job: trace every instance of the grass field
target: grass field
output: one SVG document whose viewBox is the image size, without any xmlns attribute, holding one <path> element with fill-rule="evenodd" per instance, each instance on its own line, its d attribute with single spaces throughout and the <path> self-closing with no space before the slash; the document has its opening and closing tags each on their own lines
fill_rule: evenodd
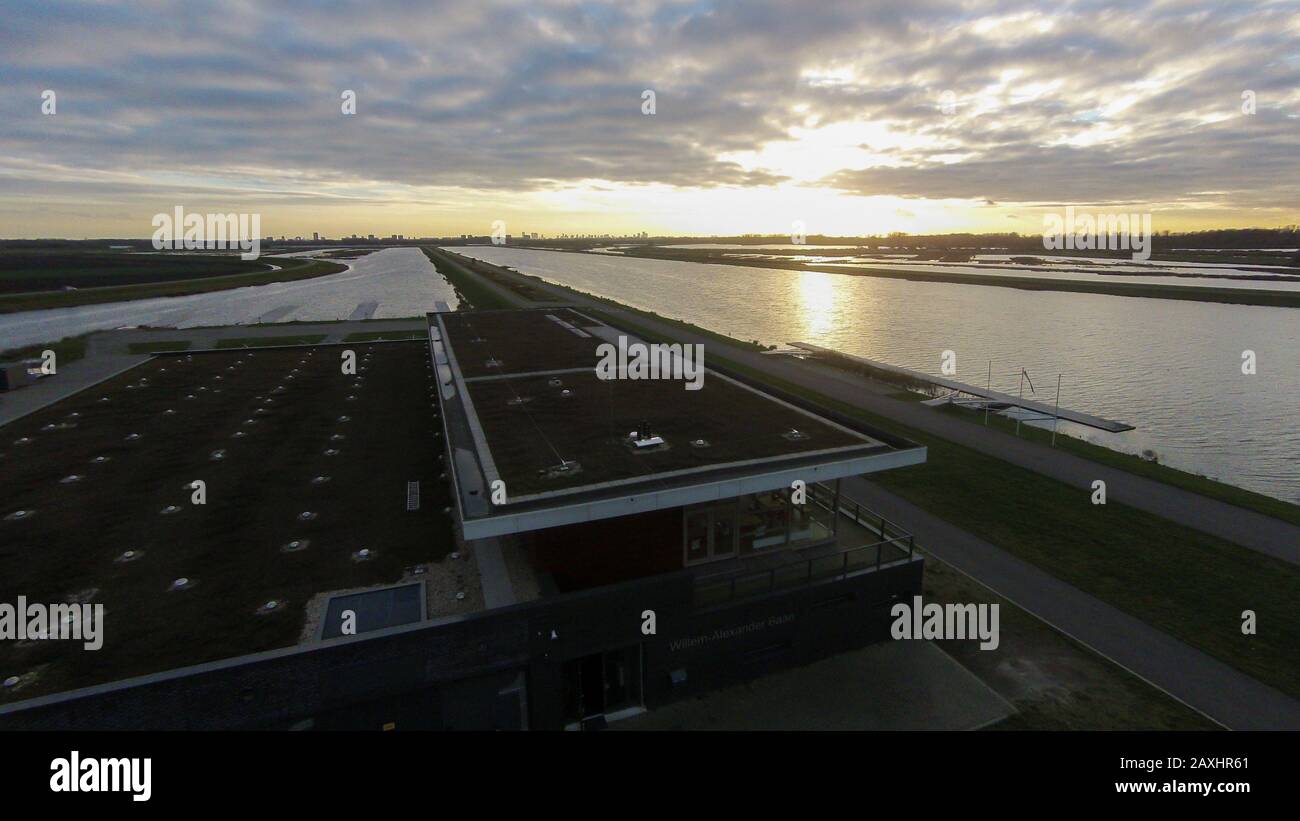
<svg viewBox="0 0 1300 821">
<path fill-rule="evenodd" d="M 236 254 L 207 254 L 186 252 L 166 253 L 136 253 L 124 251 L 80 251 L 32 249 L 0 249 L 0 293 L 58 291 L 66 287 L 89 288 L 163 282 L 269 271 L 271 266 L 262 261 L 244 261 Z"/>
<path fill-rule="evenodd" d="M 928 463 L 874 475 L 873 480 L 927 511 L 1034 564 L 1073 585 L 1293 696 L 1300 696 L 1300 608 L 1295 607 L 1295 591 L 1300 588 L 1300 568 L 1119 503 L 1091 505 L 1088 493 L 997 459 L 895 423 L 833 399 L 727 361 L 714 354 L 713 363 L 925 445 L 928 449 Z M 1267 628 L 1252 636 L 1241 634 L 1241 615 L 1250 609 Z M 653 341 L 659 336 L 612 317 L 605 318 Z"/>
<path fill-rule="evenodd" d="M 315 260 L 288 260 L 284 269 L 225 275 L 211 275 L 198 278 L 87 288 L 70 291 L 53 291 L 33 293 L 0 294 L 0 313 L 63 307 L 171 296 L 179 296 L 275 282 L 291 281 L 343 272 L 347 267 L 337 263 Z"/>
</svg>

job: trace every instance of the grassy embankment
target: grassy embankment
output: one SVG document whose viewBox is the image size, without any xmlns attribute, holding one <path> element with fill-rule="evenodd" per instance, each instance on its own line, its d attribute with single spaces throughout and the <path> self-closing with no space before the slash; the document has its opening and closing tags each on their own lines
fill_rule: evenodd
<svg viewBox="0 0 1300 821">
<path fill-rule="evenodd" d="M 344 265 L 319 260 L 303 259 L 287 261 L 284 268 L 239 274 L 204 276 L 198 278 L 85 288 L 69 291 L 44 291 L 0 295 L 0 313 L 74 306 L 172 296 L 180 296 L 241 287 L 298 280 L 338 273 L 347 269 Z"/>
<path fill-rule="evenodd" d="M 479 278 L 480 272 L 472 271 L 455 257 L 437 249 L 423 248 L 426 254 L 442 274 L 457 290 L 458 296 L 462 294 L 473 294 L 467 301 L 470 307 L 477 309 L 490 309 L 513 308 L 515 304 L 505 298 L 497 291 L 485 286 Z M 715 340 L 750 350 L 762 350 L 766 347 L 755 341 L 748 341 L 736 338 L 682 321 L 662 316 L 653 312 L 630 308 L 604 297 L 570 288 L 566 289 L 608 305 L 613 309 L 631 311 Z M 529 279 L 547 287 L 564 287 L 545 282 L 537 277 L 515 271 L 513 275 L 520 278 Z M 534 289 L 535 301 L 555 301 L 542 292 Z"/>
<path fill-rule="evenodd" d="M 1121 504 L 1092 505 L 1088 493 L 1008 463 L 877 416 L 850 405 L 726 360 L 715 353 L 712 361 L 752 379 L 806 398 L 928 447 L 928 463 L 874 475 L 872 480 L 929 512 L 1040 567 L 1059 578 L 1293 696 L 1300 696 L 1300 608 L 1294 607 L 1294 591 L 1300 588 L 1300 571 L 1295 566 Z M 1262 628 L 1256 636 L 1241 635 L 1241 613 L 1253 609 Z M 659 336 L 619 318 L 604 317 L 650 340 Z"/>
<path fill-rule="evenodd" d="M 1300 525 L 1300 506 L 1286 501 L 1144 459 L 1137 455 L 1120 452 L 1075 437 L 1057 434 L 1055 447 L 1091 461 L 1178 487 L 1220 501 Z M 1001 435 L 1016 435 L 1015 419 L 990 412 L 985 420 L 984 412 L 959 406 L 944 405 L 938 411 L 970 423 L 984 425 Z M 1051 446 L 1052 431 L 1022 423 L 1018 434 L 1020 438 Z M 828 365 L 853 372 L 868 371 L 871 378 L 893 381 L 890 373 L 829 360 Z M 892 397 L 912 401 L 920 401 L 930 397 L 910 390 L 901 390 Z"/>
</svg>

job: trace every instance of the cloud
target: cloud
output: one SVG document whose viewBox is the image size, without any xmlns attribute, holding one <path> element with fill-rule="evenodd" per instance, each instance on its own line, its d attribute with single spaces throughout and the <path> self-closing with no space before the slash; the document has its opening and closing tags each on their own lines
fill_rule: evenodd
<svg viewBox="0 0 1300 821">
<path fill-rule="evenodd" d="M 1293 208 L 1300 201 L 1296 113 L 1300 110 L 1300 35 L 1290 3 L 970 3 L 919 0 L 905 4 L 734 2 L 542 2 L 523 5 L 481 2 L 190 2 L 84 3 L 50 0 L 8 8 L 0 42 L 0 198 L 165 200 L 178 193 L 278 202 L 441 201 L 446 191 L 525 193 L 588 185 L 765 188 L 797 179 L 833 194 L 972 200 L 972 207 L 1022 203 L 1196 203 L 1223 208 Z M 836 169 L 812 181 L 799 177 L 799 151 L 823 151 L 816 134 L 853 134 L 867 135 Z M 40 91 L 58 92 L 58 115 L 40 116 Z M 1248 88 L 1258 95 L 1257 114 L 1241 114 L 1241 93 Z M 340 114 L 340 93 L 356 91 L 357 115 Z M 642 90 L 656 91 L 657 113 L 641 114 Z M 957 104 L 952 115 L 939 110 L 945 90 Z"/>
</svg>

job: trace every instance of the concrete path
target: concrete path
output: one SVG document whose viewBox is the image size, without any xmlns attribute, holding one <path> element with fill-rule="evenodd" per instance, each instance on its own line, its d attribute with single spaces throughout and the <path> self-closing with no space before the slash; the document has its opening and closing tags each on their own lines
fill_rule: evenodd
<svg viewBox="0 0 1300 821">
<path fill-rule="evenodd" d="M 57 374 L 42 379 L 34 384 L 11 391 L 0 393 L 0 425 L 6 424 L 94 385 L 105 381 L 136 365 L 147 360 L 149 356 L 118 354 L 89 357 L 58 367 Z"/>
<path fill-rule="evenodd" d="M 1181 641 L 1064 582 L 992 544 L 978 538 L 862 478 L 843 479 L 842 492 L 913 533 L 922 549 L 975 579 L 1003 597 L 1177 699 L 1231 729 L 1300 729 L 1300 702 Z"/>
<path fill-rule="evenodd" d="M 1093 462 L 1070 453 L 979 426 L 919 404 L 890 398 L 855 376 L 784 357 L 774 357 L 698 335 L 682 327 L 618 309 L 566 289 L 529 279 L 529 284 L 576 305 L 627 317 L 628 322 L 688 343 L 701 343 L 732 361 L 845 402 L 892 420 L 1065 483 L 1090 496 L 1093 480 L 1105 480 L 1108 498 L 1288 562 L 1300 564 L 1300 527 L 1287 522 L 1167 484 Z M 481 277 L 479 281 L 515 305 L 526 308 L 535 304 Z M 519 276 L 503 270 L 505 276 Z"/>
</svg>

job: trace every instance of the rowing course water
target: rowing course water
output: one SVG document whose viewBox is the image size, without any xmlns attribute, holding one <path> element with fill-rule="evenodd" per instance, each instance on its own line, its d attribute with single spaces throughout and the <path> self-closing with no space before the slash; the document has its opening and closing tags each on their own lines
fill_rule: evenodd
<svg viewBox="0 0 1300 821">
<path fill-rule="evenodd" d="M 776 344 L 804 341 L 939 376 L 943 351 L 956 353 L 957 380 L 983 386 L 991 359 L 993 389 L 1016 394 L 1022 366 L 1035 384 L 1024 395 L 1051 402 L 1058 372 L 1063 374 L 1061 405 L 1137 425 L 1135 432 L 1111 434 L 1062 425 L 1062 430 L 1125 452 L 1155 451 L 1162 462 L 1291 501 L 1300 501 L 1300 427 L 1295 425 L 1295 398 L 1300 395 L 1300 313 L 1293 309 L 940 283 L 477 245 L 449 249 L 731 335 Z M 1254 351 L 1258 372 L 1242 374 L 1242 353 Z"/>
</svg>

